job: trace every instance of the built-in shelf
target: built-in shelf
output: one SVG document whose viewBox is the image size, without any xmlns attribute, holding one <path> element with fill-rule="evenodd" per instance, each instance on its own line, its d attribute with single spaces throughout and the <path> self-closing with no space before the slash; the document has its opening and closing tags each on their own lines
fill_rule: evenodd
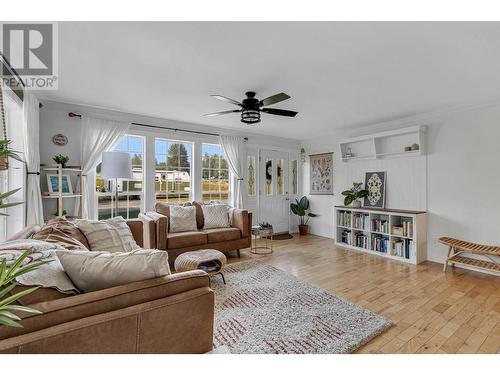
<svg viewBox="0 0 500 375">
<path fill-rule="evenodd" d="M 426 211 L 366 208 L 356 208 L 348 206 L 335 206 L 335 241 L 336 245 L 347 249 L 359 251 L 403 262 L 417 264 L 427 260 Z M 388 228 L 388 232 L 375 230 L 374 226 L 378 228 Z M 359 228 L 360 224 L 364 228 Z"/>
<path fill-rule="evenodd" d="M 340 141 L 340 155 L 343 162 L 379 159 L 394 157 L 405 157 L 425 155 L 425 141 L 424 136 L 425 130 L 425 126 L 415 126 L 382 132 L 346 139 Z M 405 147 L 413 147 L 419 148 L 405 151 Z"/>
<path fill-rule="evenodd" d="M 69 198 L 78 198 L 82 196 L 81 194 L 62 194 L 61 198 L 58 194 L 47 193 L 43 193 L 42 198 L 45 199 L 50 199 Z"/>
</svg>

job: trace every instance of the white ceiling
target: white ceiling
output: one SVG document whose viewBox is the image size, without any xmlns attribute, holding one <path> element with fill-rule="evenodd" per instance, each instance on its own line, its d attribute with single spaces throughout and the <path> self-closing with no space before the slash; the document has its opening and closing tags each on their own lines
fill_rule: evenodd
<svg viewBox="0 0 500 375">
<path fill-rule="evenodd" d="M 447 106 L 466 105 L 500 99 L 500 23 L 387 23 L 310 22 L 290 23 L 250 23 L 236 22 L 174 23 L 123 22 L 119 23 L 59 23 L 59 90 L 40 92 L 41 97 L 53 100 L 105 107 L 122 111 L 170 119 L 298 139 L 319 136 L 326 131 L 363 125 L 440 109 Z M 293 97 L 272 107 L 299 111 L 295 119 L 262 114 L 262 123 L 250 127 L 241 123 L 238 114 L 207 118 L 201 114 L 236 108 L 231 105 L 211 98 L 209 94 L 218 94 L 241 100 L 247 90 L 254 90 L 260 99 L 282 91 Z"/>
</svg>

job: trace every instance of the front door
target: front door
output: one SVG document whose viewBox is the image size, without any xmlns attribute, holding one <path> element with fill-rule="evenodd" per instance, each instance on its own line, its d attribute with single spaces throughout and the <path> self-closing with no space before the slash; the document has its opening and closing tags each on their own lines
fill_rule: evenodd
<svg viewBox="0 0 500 375">
<path fill-rule="evenodd" d="M 288 162 L 288 153 L 279 151 L 269 150 L 260 150 L 259 187 L 259 192 L 260 222 L 268 222 L 272 224 L 274 233 L 284 233 L 289 231 L 289 210 L 288 173 L 289 167 Z"/>
</svg>

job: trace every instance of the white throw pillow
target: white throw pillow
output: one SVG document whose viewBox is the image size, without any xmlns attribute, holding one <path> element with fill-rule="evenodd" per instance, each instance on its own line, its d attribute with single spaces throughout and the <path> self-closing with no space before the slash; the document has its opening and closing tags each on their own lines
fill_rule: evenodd
<svg viewBox="0 0 500 375">
<path fill-rule="evenodd" d="M 218 204 L 218 205 L 201 205 L 203 211 L 204 219 L 204 229 L 223 228 L 231 227 L 229 223 L 228 209 L 227 205 L 223 205 Z"/>
<path fill-rule="evenodd" d="M 80 291 L 87 292 L 100 290 L 123 284 L 165 276 L 170 274 L 170 270 L 168 262 L 168 255 L 166 251 L 158 250 L 148 250 L 142 249 L 129 252 L 117 253 L 74 251 L 57 251 L 56 254 L 66 273 Z"/>
<path fill-rule="evenodd" d="M 124 252 L 140 249 L 133 237 L 132 233 L 125 220 L 120 216 L 108 220 L 96 221 L 82 219 L 76 220 L 76 224 L 86 237 L 90 247 L 91 251 Z"/>
<path fill-rule="evenodd" d="M 197 231 L 196 214 L 196 207 L 192 206 L 180 206 L 174 205 L 169 207 L 170 212 L 169 221 L 169 231 L 173 233 L 180 232 Z"/>
</svg>

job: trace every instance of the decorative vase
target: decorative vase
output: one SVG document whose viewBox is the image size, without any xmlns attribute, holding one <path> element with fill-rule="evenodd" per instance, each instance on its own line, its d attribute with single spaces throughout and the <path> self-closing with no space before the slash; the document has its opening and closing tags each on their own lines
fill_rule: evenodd
<svg viewBox="0 0 500 375">
<path fill-rule="evenodd" d="M 299 234 L 302 235 L 307 235 L 308 233 L 308 225 L 299 225 Z"/>
<path fill-rule="evenodd" d="M 357 199 L 352 202 L 352 207 L 359 208 L 361 207 L 361 200 Z"/>
</svg>

